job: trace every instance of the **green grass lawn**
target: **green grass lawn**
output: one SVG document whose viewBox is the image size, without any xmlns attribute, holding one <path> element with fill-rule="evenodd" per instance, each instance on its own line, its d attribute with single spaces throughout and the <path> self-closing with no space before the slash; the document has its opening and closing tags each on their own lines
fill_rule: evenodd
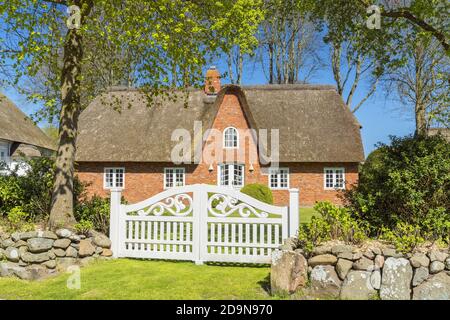
<svg viewBox="0 0 450 320">
<path fill-rule="evenodd" d="M 77 290 L 67 288 L 67 280 L 71 274 L 62 274 L 49 279 L 31 282 L 10 278 L 0 278 L 0 299 L 169 299 L 191 299 L 198 300 L 213 299 L 272 299 L 267 292 L 269 272 L 269 266 L 256 266 L 208 265 L 198 266 L 190 262 L 179 262 L 121 259 L 108 261 L 98 261 L 87 267 L 81 268 L 81 288 Z M 312 208 L 300 208 L 300 223 L 308 223 L 314 215 L 319 214 Z"/>
<path fill-rule="evenodd" d="M 313 209 L 315 208 L 309 207 L 302 207 L 299 209 L 300 213 L 300 223 L 302 224 L 309 223 L 312 217 L 313 216 L 317 216 L 320 214 Z"/>
<path fill-rule="evenodd" d="M 191 299 L 195 300 L 218 299 L 272 299 L 265 290 L 268 285 L 269 266 L 230 266 L 206 265 L 198 266 L 190 262 L 150 261 L 126 259 L 108 261 L 99 261 L 81 269 L 81 286 L 79 290 L 67 288 L 66 284 L 70 274 L 62 274 L 49 279 L 31 282 L 12 278 L 0 278 L 0 299 L 169 299 Z"/>
</svg>

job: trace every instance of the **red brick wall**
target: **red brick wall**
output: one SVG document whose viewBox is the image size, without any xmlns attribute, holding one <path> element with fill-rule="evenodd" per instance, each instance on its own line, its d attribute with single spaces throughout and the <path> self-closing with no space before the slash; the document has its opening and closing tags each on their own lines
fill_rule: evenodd
<svg viewBox="0 0 450 320">
<path fill-rule="evenodd" d="M 240 106 L 237 96 L 228 93 L 224 99 L 212 127 L 222 132 L 226 127 L 233 126 L 239 130 L 241 155 L 234 149 L 224 150 L 222 155 L 213 153 L 213 172 L 208 171 L 210 163 L 203 161 L 197 165 L 180 165 L 186 169 L 185 184 L 205 183 L 217 185 L 217 163 L 238 161 L 245 164 L 245 171 L 244 180 L 245 184 L 258 182 L 267 185 L 269 177 L 261 172 L 261 168 L 257 159 L 251 159 L 250 152 L 256 153 L 256 143 L 251 137 L 244 138 L 249 125 Z M 91 163 L 79 163 L 76 167 L 78 176 L 81 180 L 90 184 L 87 189 L 90 195 L 96 194 L 102 196 L 108 196 L 108 190 L 103 189 L 103 172 L 105 167 L 125 167 L 125 189 L 123 193 L 124 197 L 131 203 L 143 200 L 162 191 L 163 187 L 164 167 L 177 167 L 170 163 Z M 358 178 L 358 163 L 349 164 L 337 163 L 286 163 L 279 166 L 288 167 L 290 171 L 290 188 L 300 188 L 300 205 L 306 206 L 313 205 L 316 201 L 327 200 L 340 204 L 336 191 L 324 189 L 324 167 L 344 167 L 347 187 L 356 182 Z M 286 190 L 273 190 L 275 204 L 288 204 L 289 192 Z M 214 140 L 211 136 L 205 144 L 210 147 Z M 206 154 L 211 153 L 207 147 L 204 151 L 204 160 L 208 159 Z M 255 171 L 249 172 L 250 161 L 253 165 Z"/>
</svg>

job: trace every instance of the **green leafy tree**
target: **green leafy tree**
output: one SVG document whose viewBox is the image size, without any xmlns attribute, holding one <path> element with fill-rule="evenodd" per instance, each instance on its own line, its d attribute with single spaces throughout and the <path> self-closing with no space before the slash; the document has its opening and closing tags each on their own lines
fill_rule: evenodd
<svg viewBox="0 0 450 320">
<path fill-rule="evenodd" d="M 1 31 L 3 38 L 0 42 L 0 61 L 4 77 L 9 84 L 13 85 L 33 100 L 43 102 L 44 107 L 39 116 L 51 118 L 59 117 L 59 145 L 57 153 L 54 185 L 49 223 L 51 229 L 63 226 L 73 226 L 75 222 L 73 211 L 73 184 L 75 149 L 79 114 L 94 96 L 102 92 L 116 79 L 124 80 L 132 76 L 134 84 L 138 85 L 150 100 L 153 96 L 168 92 L 173 74 L 179 74 L 183 86 L 193 85 L 200 79 L 202 66 L 217 50 L 225 50 L 237 42 L 243 48 L 250 48 L 255 41 L 253 37 L 262 14 L 259 10 L 258 1 L 241 0 L 232 1 L 134 0 L 9 0 L 0 2 Z M 43 78 L 46 90 L 31 94 L 25 85 L 37 77 Z M 110 74 L 112 81 L 102 81 L 98 76 L 98 68 L 106 70 L 99 75 Z M 106 47 L 111 51 L 104 56 L 100 54 Z M 90 68 L 94 62 L 97 68 Z M 231 16 L 230 12 L 240 13 Z M 67 10 L 71 13 L 68 19 Z"/>
<path fill-rule="evenodd" d="M 346 206 L 353 212 L 354 216 L 368 222 L 372 235 L 379 235 L 385 227 L 390 230 L 406 230 L 412 226 L 419 229 L 423 238 L 431 240 L 447 239 L 450 231 L 450 144 L 441 135 L 431 137 L 421 136 L 414 137 L 410 136 L 402 138 L 393 137 L 390 145 L 380 144 L 378 149 L 372 153 L 362 167 L 358 184 L 345 193 Z"/>
</svg>

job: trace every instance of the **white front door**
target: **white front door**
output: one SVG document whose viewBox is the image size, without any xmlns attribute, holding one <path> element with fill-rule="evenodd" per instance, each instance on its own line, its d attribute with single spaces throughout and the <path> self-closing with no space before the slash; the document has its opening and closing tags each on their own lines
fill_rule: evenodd
<svg viewBox="0 0 450 320">
<path fill-rule="evenodd" d="M 218 164 L 218 186 L 228 186 L 233 187 L 238 189 L 244 186 L 244 164 Z"/>
</svg>

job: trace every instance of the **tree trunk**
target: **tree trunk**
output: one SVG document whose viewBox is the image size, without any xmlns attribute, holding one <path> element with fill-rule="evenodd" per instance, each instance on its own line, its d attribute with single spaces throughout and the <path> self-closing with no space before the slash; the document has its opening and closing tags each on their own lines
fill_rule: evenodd
<svg viewBox="0 0 450 320">
<path fill-rule="evenodd" d="M 64 62 L 62 70 L 61 85 L 61 95 L 62 103 L 60 115 L 59 138 L 59 145 L 56 157 L 56 163 L 54 183 L 51 207 L 48 227 L 52 230 L 63 227 L 72 227 L 76 222 L 73 212 L 73 189 L 74 167 L 78 119 L 81 109 L 81 90 L 80 85 L 82 57 L 83 59 L 82 37 L 79 30 L 75 29 L 69 29 L 66 35 L 66 42 L 64 46 Z M 81 1 L 77 4 L 81 9 L 82 17 L 88 15 L 92 6 L 92 1 Z"/>
<path fill-rule="evenodd" d="M 424 103 L 416 102 L 415 109 L 415 120 L 416 128 L 415 135 L 418 136 L 425 136 L 427 133 L 426 115 L 425 106 L 422 104 Z"/>
</svg>

